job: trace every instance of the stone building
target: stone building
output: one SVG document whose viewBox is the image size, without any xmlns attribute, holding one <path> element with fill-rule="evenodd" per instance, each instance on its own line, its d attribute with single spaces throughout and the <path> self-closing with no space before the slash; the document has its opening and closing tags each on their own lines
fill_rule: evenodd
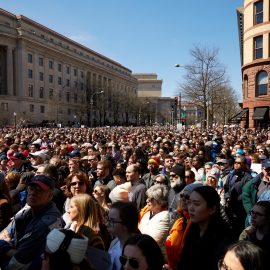
<svg viewBox="0 0 270 270">
<path fill-rule="evenodd" d="M 234 118 L 241 121 L 241 127 L 260 128 L 269 127 L 270 88 L 270 83 L 269 79 L 270 69 L 270 12 L 269 1 L 263 1 L 245 0 L 243 6 L 237 10 L 238 23 L 239 33 L 240 51 L 242 70 L 242 81 L 243 107 L 241 112 Z"/>
<path fill-rule="evenodd" d="M 132 106 L 127 101 L 127 95 L 130 101 L 136 99 L 138 83 L 137 79 L 133 77 L 130 70 L 119 63 L 84 46 L 22 15 L 14 15 L 0 8 L 0 124 L 13 124 L 14 116 L 17 124 L 30 123 L 38 123 L 45 121 L 65 124 L 75 122 L 92 125 L 104 125 L 113 123 L 116 118 L 119 125 L 128 121 L 130 125 L 136 121 L 135 113 L 128 111 Z M 122 103 L 119 110 L 115 108 L 116 100 Z"/>
</svg>

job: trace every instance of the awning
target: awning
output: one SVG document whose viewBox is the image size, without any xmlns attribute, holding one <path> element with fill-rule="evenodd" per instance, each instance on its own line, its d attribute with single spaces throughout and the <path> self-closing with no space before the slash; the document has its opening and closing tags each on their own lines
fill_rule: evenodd
<svg viewBox="0 0 270 270">
<path fill-rule="evenodd" d="M 236 114 L 231 118 L 230 118 L 228 122 L 231 123 L 238 123 L 239 121 L 238 122 L 237 117 L 243 112 L 240 112 Z"/>
<path fill-rule="evenodd" d="M 262 107 L 260 108 L 255 108 L 255 110 L 253 116 L 253 120 L 263 120 L 266 113 L 268 109 L 268 107 Z"/>
<path fill-rule="evenodd" d="M 240 113 L 240 114 L 236 116 L 236 120 L 241 121 L 243 117 L 244 118 L 245 118 L 248 111 L 248 109 L 243 109 Z"/>
</svg>

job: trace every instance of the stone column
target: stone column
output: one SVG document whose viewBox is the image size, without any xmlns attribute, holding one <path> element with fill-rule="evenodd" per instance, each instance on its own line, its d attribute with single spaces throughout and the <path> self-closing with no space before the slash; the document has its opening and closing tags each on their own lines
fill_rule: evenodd
<svg viewBox="0 0 270 270">
<path fill-rule="evenodd" d="M 12 48 L 9 46 L 8 45 L 7 52 L 7 94 L 9 95 L 13 95 L 14 93 L 13 76 L 13 57 Z"/>
</svg>

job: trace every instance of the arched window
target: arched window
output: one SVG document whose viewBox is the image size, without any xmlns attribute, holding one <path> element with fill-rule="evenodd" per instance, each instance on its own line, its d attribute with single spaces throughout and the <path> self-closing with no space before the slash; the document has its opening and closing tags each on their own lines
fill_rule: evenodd
<svg viewBox="0 0 270 270">
<path fill-rule="evenodd" d="M 256 96 L 267 95 L 268 85 L 268 75 L 266 71 L 261 71 L 257 74 L 256 87 Z"/>
<path fill-rule="evenodd" d="M 244 87 L 243 92 L 243 98 L 248 98 L 248 77 L 246 74 L 244 77 L 244 82 L 243 89 Z"/>
</svg>

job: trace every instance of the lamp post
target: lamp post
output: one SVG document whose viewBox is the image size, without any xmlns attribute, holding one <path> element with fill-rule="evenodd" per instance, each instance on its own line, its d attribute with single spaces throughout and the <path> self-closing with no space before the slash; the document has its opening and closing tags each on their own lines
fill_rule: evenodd
<svg viewBox="0 0 270 270">
<path fill-rule="evenodd" d="M 97 95 L 104 93 L 103 89 L 102 91 L 98 91 L 93 93 L 90 97 L 90 117 L 89 119 L 90 127 L 92 127 L 92 115 L 93 101 L 94 96 Z"/>
<path fill-rule="evenodd" d="M 14 124 L 15 130 L 16 132 L 17 124 L 17 113 L 15 112 L 13 113 L 14 119 Z"/>
</svg>

